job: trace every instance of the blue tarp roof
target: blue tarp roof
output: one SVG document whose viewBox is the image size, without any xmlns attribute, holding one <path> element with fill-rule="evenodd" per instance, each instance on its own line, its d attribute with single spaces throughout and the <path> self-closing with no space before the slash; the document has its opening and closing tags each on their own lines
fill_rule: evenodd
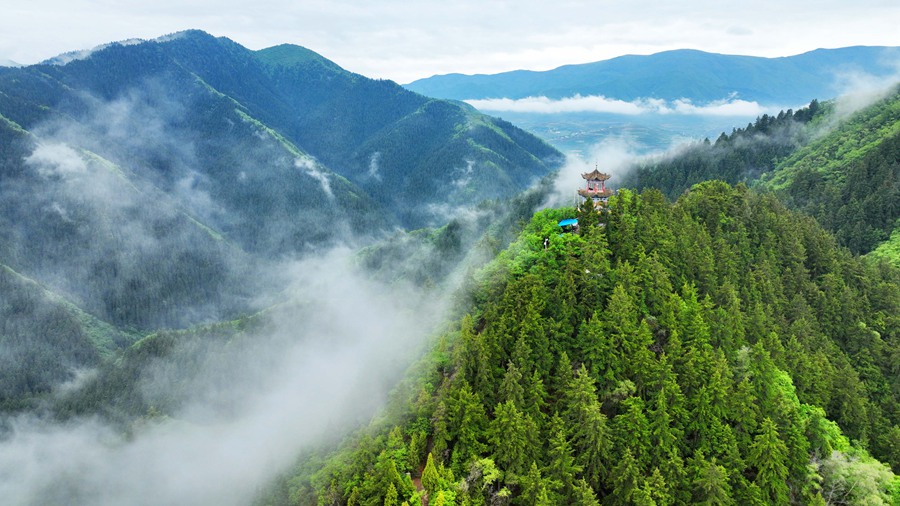
<svg viewBox="0 0 900 506">
<path fill-rule="evenodd" d="M 562 227 L 576 225 L 578 224 L 578 220 L 574 218 L 570 218 L 572 219 L 567 219 L 561 220 L 558 224 L 558 226 Z"/>
</svg>

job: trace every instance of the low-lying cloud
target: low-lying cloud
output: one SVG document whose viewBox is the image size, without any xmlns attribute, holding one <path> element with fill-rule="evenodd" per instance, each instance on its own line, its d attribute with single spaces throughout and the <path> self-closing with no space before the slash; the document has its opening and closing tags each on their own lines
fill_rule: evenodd
<svg viewBox="0 0 900 506">
<path fill-rule="evenodd" d="M 778 113 L 779 108 L 762 106 L 758 102 L 739 99 L 734 95 L 720 100 L 699 104 L 685 98 L 670 101 L 652 98 L 642 98 L 631 101 L 625 101 L 600 95 L 584 96 L 577 94 L 571 97 L 556 99 L 541 96 L 518 99 L 501 98 L 497 99 L 473 99 L 465 101 L 479 110 L 493 112 L 511 112 L 545 114 L 589 112 L 628 115 L 657 114 L 666 115 L 670 114 L 689 115 L 753 117 L 768 113 Z"/>
<path fill-rule="evenodd" d="M 188 393 L 183 404 L 168 421 L 145 424 L 129 439 L 98 419 L 82 419 L 60 425 L 23 415 L 8 422 L 12 432 L 0 443 L 0 495 L 4 504 L 21 505 L 79 504 L 89 506 L 140 505 L 249 505 L 260 490 L 292 464 L 301 450 L 337 437 L 354 424 L 371 417 L 422 344 L 442 310 L 443 302 L 410 286 L 384 286 L 357 272 L 350 251 L 337 249 L 282 266 L 281 274 L 292 281 L 284 295 L 294 300 L 298 311 L 280 311 L 266 330 L 215 349 L 215 353 L 235 355 L 223 360 L 199 360 L 198 372 L 175 372 L 180 389 Z M 143 375 L 143 395 L 171 395 L 172 377 L 164 373 Z"/>
</svg>

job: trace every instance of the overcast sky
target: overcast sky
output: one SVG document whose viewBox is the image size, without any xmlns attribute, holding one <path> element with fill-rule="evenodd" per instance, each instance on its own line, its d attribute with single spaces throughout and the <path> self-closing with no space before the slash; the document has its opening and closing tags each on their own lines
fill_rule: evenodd
<svg viewBox="0 0 900 506">
<path fill-rule="evenodd" d="M 254 50 L 282 43 L 293 43 L 312 49 L 349 70 L 374 78 L 388 78 L 403 84 L 419 78 L 448 73 L 493 73 L 517 69 L 547 70 L 566 64 L 598 61 L 626 54 L 649 54 L 669 49 L 691 48 L 714 52 L 763 56 L 787 56 L 822 47 L 832 48 L 854 45 L 900 45 L 900 3 L 896 0 L 759 0 L 735 2 L 712 1 L 575 0 L 374 0 L 0 0 L 0 59 L 31 64 L 63 52 L 90 48 L 100 44 L 133 38 L 148 39 L 194 27 L 233 40 Z"/>
</svg>

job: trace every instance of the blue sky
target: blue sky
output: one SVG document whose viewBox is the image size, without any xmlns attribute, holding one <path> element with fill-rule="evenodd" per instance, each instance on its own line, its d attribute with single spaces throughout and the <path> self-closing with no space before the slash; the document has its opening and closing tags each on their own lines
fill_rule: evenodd
<svg viewBox="0 0 900 506">
<path fill-rule="evenodd" d="M 830 48 L 854 45 L 900 45 L 900 2 L 877 0 L 842 1 L 826 0 L 731 2 L 705 0 L 689 1 L 617 1 L 455 0 L 451 2 L 426 0 L 380 0 L 374 3 L 355 0 L 153 0 L 33 0 L 27 1 L 1 0 L 8 5 L 0 6 L 0 59 L 32 64 L 65 51 L 87 49 L 104 43 L 134 38 L 148 39 L 194 27 L 257 49 L 287 42 L 308 47 L 349 70 L 374 78 L 388 78 L 403 83 L 441 73 L 493 73 L 517 69 L 547 70 L 565 64 L 598 61 L 626 54 L 649 54 L 669 49 L 691 48 L 714 52 L 772 57 L 796 54 L 822 47 Z"/>
</svg>

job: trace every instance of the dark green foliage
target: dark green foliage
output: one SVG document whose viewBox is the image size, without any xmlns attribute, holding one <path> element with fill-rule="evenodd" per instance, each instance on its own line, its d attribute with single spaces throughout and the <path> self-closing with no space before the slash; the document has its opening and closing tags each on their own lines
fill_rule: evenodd
<svg viewBox="0 0 900 506">
<path fill-rule="evenodd" d="M 25 407 L 32 397 L 48 393 L 52 387 L 73 379 L 76 371 L 98 365 L 103 354 L 109 355 L 116 347 L 128 344 L 131 338 L 108 325 L 98 321 L 78 309 L 72 304 L 45 290 L 37 284 L 6 266 L 0 264 L 0 410 L 13 410 Z"/>
<path fill-rule="evenodd" d="M 401 226 L 446 225 L 427 237 L 428 252 L 417 239 L 384 247 L 362 260 L 376 271 L 382 258 L 415 250 L 419 257 L 403 264 L 412 271 L 399 274 L 423 285 L 445 280 L 500 214 L 509 226 L 528 216 L 544 196 L 540 190 L 508 200 L 560 165 L 560 154 L 545 143 L 506 122 L 482 115 L 464 104 L 425 98 L 391 83 L 358 76 L 301 47 L 285 46 L 255 52 L 197 30 L 164 39 L 132 45 L 112 44 L 84 59 L 0 71 L 0 264 L 39 283 L 46 293 L 39 293 L 16 281 L 6 286 L 0 342 L 11 364 L 0 373 L 0 408 L 24 407 L 32 396 L 46 394 L 52 385 L 71 379 L 76 370 L 98 364 L 103 356 L 134 341 L 131 335 L 229 320 L 262 309 L 260 286 L 274 293 L 283 288 L 281 281 L 263 275 L 274 262 L 338 242 L 369 244 Z M 490 258 L 513 238 L 517 226 L 490 233 L 477 251 Z M 453 219 L 450 215 L 485 201 L 476 219 Z M 139 399 L 131 399 L 128 413 L 146 408 Z"/>
<path fill-rule="evenodd" d="M 613 200 L 601 226 L 578 235 L 557 233 L 554 223 L 573 209 L 540 211 L 517 240 L 480 274 L 482 295 L 449 340 L 441 340 L 440 351 L 457 358 L 441 372 L 432 398 L 408 400 L 430 412 L 432 444 L 457 477 L 497 466 L 490 486 L 469 486 L 470 480 L 446 481 L 439 487 L 459 503 L 566 504 L 802 504 L 817 500 L 823 469 L 850 472 L 839 458 L 853 454 L 872 466 L 853 470 L 873 477 L 873 487 L 888 498 L 894 478 L 862 449 L 897 466 L 894 438 L 900 417 L 896 408 L 900 386 L 890 350 L 898 345 L 900 274 L 889 266 L 865 264 L 839 248 L 811 219 L 789 212 L 770 195 L 758 195 L 742 187 L 713 182 L 698 185 L 673 205 L 652 190 L 640 195 L 622 190 Z M 553 298 L 569 275 L 574 296 L 566 302 L 577 316 L 573 321 Z M 362 463 L 352 449 L 331 458 Z M 353 482 L 348 470 L 340 472 L 346 498 Z M 563 319 L 574 327 L 556 337 Z M 829 474 L 836 490 L 843 490 L 837 474 Z M 826 467 L 822 458 L 836 454 Z"/>
</svg>

